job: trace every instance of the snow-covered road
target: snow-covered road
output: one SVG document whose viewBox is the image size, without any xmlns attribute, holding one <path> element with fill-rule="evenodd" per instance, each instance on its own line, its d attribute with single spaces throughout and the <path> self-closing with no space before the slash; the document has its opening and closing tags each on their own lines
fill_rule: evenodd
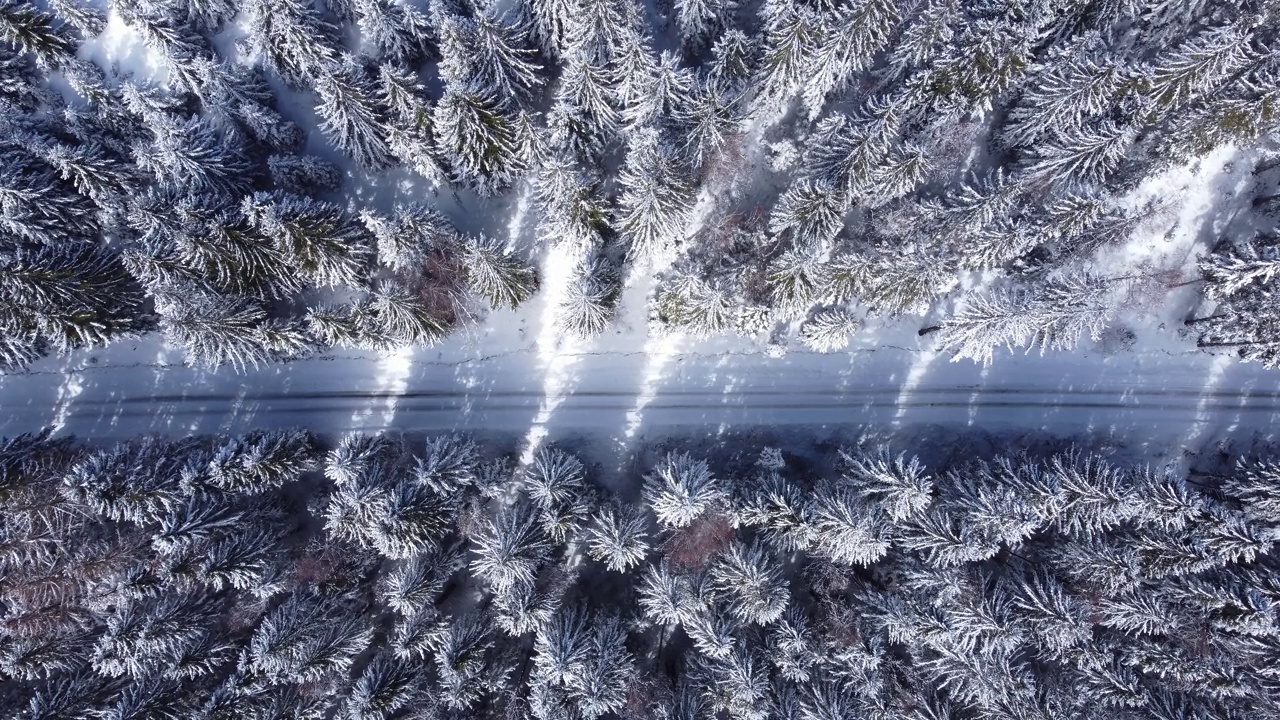
<svg viewBox="0 0 1280 720">
<path fill-rule="evenodd" d="M 439 349 L 387 356 L 339 353 L 239 374 L 194 371 L 150 341 L 43 362 L 26 373 L 0 377 L 0 434 L 10 435 L 52 425 L 62 432 L 106 440 L 146 432 L 177 434 L 299 425 L 329 431 L 395 428 L 420 431 L 469 430 L 526 433 L 538 427 L 537 438 L 586 435 L 627 441 L 695 426 L 723 429 L 759 425 L 822 427 L 925 424 L 968 425 L 990 430 L 1051 430 L 1058 434 L 1090 432 L 1157 455 L 1234 434 L 1267 435 L 1280 426 L 1280 372 L 1193 351 L 1002 355 L 987 369 L 911 347 L 864 348 L 830 356 L 796 351 L 776 359 L 750 347 L 684 350 L 675 342 L 661 354 L 633 351 L 563 353 L 542 360 L 531 344 L 481 356 L 464 341 Z M 549 396 L 545 380 L 550 362 L 574 370 Z"/>
</svg>

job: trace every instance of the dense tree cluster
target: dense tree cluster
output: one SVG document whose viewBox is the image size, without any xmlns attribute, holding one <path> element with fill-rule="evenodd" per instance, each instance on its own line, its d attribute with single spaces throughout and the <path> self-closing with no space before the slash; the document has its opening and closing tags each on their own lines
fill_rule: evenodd
<svg viewBox="0 0 1280 720">
<path fill-rule="evenodd" d="M 1195 471 L 1127 466 L 1083 449 L 940 455 L 930 465 L 871 442 L 827 456 L 770 449 L 709 457 L 659 447 L 642 452 L 642 496 L 630 501 L 599 484 L 600 473 L 563 448 L 544 446 L 527 465 L 515 466 L 510 449 L 455 436 L 350 435 L 327 449 L 305 431 L 169 440 L 146 436 L 105 448 L 42 435 L 15 438 L 0 445 L 0 696 L 4 717 L 43 720 L 59 718 L 614 718 L 764 720 L 1114 718 L 1279 718 L 1276 542 L 1280 539 L 1280 465 L 1267 457 L 1243 457 Z"/>
<path fill-rule="evenodd" d="M 0 365 L 18 369 L 36 358 L 158 328 L 197 365 L 244 367 L 337 345 L 378 348 L 431 343 L 488 307 L 517 306 L 537 290 L 536 247 L 479 233 L 464 213 L 505 214 L 517 203 L 543 245 L 564 244 L 574 260 L 556 310 L 561 331 L 590 337 L 609 325 L 629 266 L 660 270 L 653 317 L 660 326 L 696 333 L 786 334 L 819 351 L 839 350 L 868 318 L 943 309 L 978 270 L 994 284 L 961 301 L 943 336 L 944 346 L 981 359 L 997 347 L 1069 347 L 1099 325 L 1079 316 L 1124 305 L 1123 287 L 1077 296 L 1097 278 L 1130 276 L 1130 268 L 1090 268 L 1096 250 L 1128 240 L 1145 218 L 1120 200 L 1144 178 L 1228 142 L 1249 148 L 1277 128 L 1276 15 L 1267 2 L 1013 2 L 1009 0 L 683 0 L 655 5 L 623 0 L 518 0 L 502 3 L 401 0 L 109 0 L 103 10 L 79 0 L 3 0 L 0 17 Z M 1269 360 L 1271 329 L 1252 322 L 1257 259 L 1264 253 L 1232 238 L 1230 257 L 1205 272 L 1241 276 L 1220 289 L 1234 322 L 1206 334 L 1204 346 L 1248 346 L 1242 355 Z M 136 35 L 153 73 L 94 65 L 79 48 L 105 32 Z M 415 174 L 421 203 L 396 207 L 347 191 L 354 175 L 367 187 L 400 186 Z M 450 222 L 435 192 L 465 200 Z"/>
</svg>

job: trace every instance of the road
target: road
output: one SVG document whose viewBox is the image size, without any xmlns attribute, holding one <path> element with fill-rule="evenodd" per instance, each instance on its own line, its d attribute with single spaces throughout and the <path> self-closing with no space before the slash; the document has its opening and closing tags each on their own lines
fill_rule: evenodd
<svg viewBox="0 0 1280 720">
<path fill-rule="evenodd" d="M 1194 351 L 1099 354 L 1001 355 L 989 369 L 906 347 L 863 348 L 828 356 L 796 351 L 777 359 L 752 350 L 692 351 L 667 347 L 661 351 L 585 352 L 540 356 L 532 345 L 483 355 L 464 346 L 387 357 L 342 352 L 236 374 L 190 369 L 155 343 L 143 342 L 41 363 L 24 373 L 0 377 L 0 434 L 11 435 L 52 425 L 61 433 L 107 440 L 148 432 L 167 434 L 243 431 L 255 427 L 304 426 L 328 432 L 393 428 L 426 432 L 458 430 L 525 433 L 537 427 L 539 436 L 586 435 L 623 439 L 676 433 L 694 426 L 719 430 L 759 425 L 820 428 L 925 424 L 973 426 L 993 431 L 1009 430 L 1101 435 L 1124 445 L 1162 453 L 1231 436 L 1269 436 L 1280 424 L 1280 372 Z"/>
</svg>

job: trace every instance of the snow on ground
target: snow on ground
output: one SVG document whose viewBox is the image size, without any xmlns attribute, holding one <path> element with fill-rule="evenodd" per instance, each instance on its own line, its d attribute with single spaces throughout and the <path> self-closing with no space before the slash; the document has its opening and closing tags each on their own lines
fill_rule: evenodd
<svg viewBox="0 0 1280 720">
<path fill-rule="evenodd" d="M 375 354 L 339 352 L 235 375 L 154 363 L 156 341 L 149 339 L 59 361 L 44 360 L 29 372 L 0 378 L 0 434 L 11 435 L 58 423 L 59 433 L 108 440 L 149 432 L 175 435 L 301 425 L 321 430 L 503 431 L 521 433 L 540 426 L 539 442 L 583 435 L 610 442 L 623 457 L 628 427 L 634 443 L 695 428 L 803 427 L 814 433 L 857 425 L 906 426 L 930 424 L 970 427 L 1001 433 L 1088 433 L 1151 456 L 1169 455 L 1227 437 L 1272 433 L 1280 424 L 1280 372 L 1192 350 L 1031 355 L 1000 353 L 990 368 L 929 357 L 905 327 L 898 342 L 872 347 L 863 338 L 852 351 L 825 355 L 801 351 L 772 359 L 750 343 L 726 340 L 691 343 L 670 356 L 662 376 L 648 378 L 641 334 L 613 335 L 580 348 L 561 348 L 551 369 L 540 362 L 538 342 L 517 343 L 518 334 L 456 338 L 434 349 L 417 352 L 392 389 L 375 370 L 381 358 Z M 571 386 L 548 385 L 548 371 L 571 366 Z M 58 403 L 69 376 L 78 378 L 79 393 L 70 402 Z"/>
</svg>

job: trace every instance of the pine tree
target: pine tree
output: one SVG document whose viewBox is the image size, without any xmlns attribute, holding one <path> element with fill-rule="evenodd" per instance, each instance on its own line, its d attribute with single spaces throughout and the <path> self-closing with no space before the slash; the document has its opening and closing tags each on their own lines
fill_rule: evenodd
<svg viewBox="0 0 1280 720">
<path fill-rule="evenodd" d="M 291 87 L 306 88 L 337 61 L 339 53 L 335 40 L 336 28 L 324 20 L 308 0 L 253 0 L 246 9 L 246 35 L 242 41 L 245 54 L 256 59 Z"/>
<path fill-rule="evenodd" d="M 502 630 L 513 637 L 519 637 L 531 633 L 536 633 L 545 627 L 559 607 L 559 599 L 551 592 L 541 591 L 535 583 L 518 582 L 497 593 L 494 599 L 495 621 Z"/>
<path fill-rule="evenodd" d="M 348 59 L 344 62 L 333 66 L 314 79 L 314 87 L 319 99 L 316 110 L 321 119 L 320 130 L 340 149 L 366 170 L 379 171 L 395 164 L 386 137 L 387 133 L 382 122 L 387 110 L 379 105 L 377 91 L 373 81 L 354 60 Z"/>
<path fill-rule="evenodd" d="M 641 129 L 633 133 L 620 178 L 623 188 L 619 203 L 617 226 L 622 237 L 628 244 L 628 256 L 648 261 L 664 257 L 683 241 L 692 208 L 692 194 L 666 148 L 662 146 L 658 132 L 652 129 Z"/>
<path fill-rule="evenodd" d="M 843 218 L 849 207 L 849 198 L 840 189 L 826 182 L 805 180 L 799 180 L 784 193 L 771 213 L 769 231 L 775 234 L 787 233 L 799 248 L 820 249 L 833 240 L 843 227 Z"/>
<path fill-rule="evenodd" d="M 1121 66 L 1109 58 L 1100 63 L 1088 54 L 1077 58 L 1067 58 L 1049 66 L 1033 80 L 1034 84 L 1024 90 L 1015 107 L 1010 113 L 1004 136 L 1011 144 L 1030 147 L 1053 134 L 1071 133 L 1087 125 L 1090 120 L 1103 116 L 1111 105 L 1116 101 L 1125 85 L 1130 79 Z"/>
<path fill-rule="evenodd" d="M 259 192 L 244 199 L 242 211 L 253 227 L 271 240 L 296 271 L 318 286 L 361 285 L 370 249 L 369 235 L 358 222 L 334 204 L 277 191 L 272 193 Z"/>
<path fill-rule="evenodd" d="M 870 565 L 881 559 L 889 551 L 889 542 L 882 523 L 869 512 L 866 506 L 851 489 L 837 486 L 827 486 L 819 489 L 814 498 L 811 515 L 814 526 L 817 550 L 834 561 L 844 564 Z"/>
<path fill-rule="evenodd" d="M 494 589 L 503 589 L 519 582 L 532 582 L 549 546 L 536 524 L 536 517 L 529 505 L 519 504 L 505 510 L 496 518 L 486 522 L 474 544 L 475 559 L 471 563 L 471 570 Z"/>
<path fill-rule="evenodd" d="M 342 174 L 336 167 L 319 157 L 308 155 L 289 155 L 275 154 L 268 157 L 268 165 L 271 182 L 276 188 L 290 192 L 305 195 L 313 195 L 320 192 L 338 190 L 342 183 Z"/>
<path fill-rule="evenodd" d="M 568 158 L 552 156 L 545 161 L 536 183 L 540 208 L 539 237 L 551 244 L 566 243 L 574 247 L 589 248 L 599 243 L 603 234 L 608 230 L 605 203 L 600 191 L 599 182 L 578 168 L 578 164 Z"/>
<path fill-rule="evenodd" d="M 886 46 L 899 21 L 899 11 L 892 0 L 862 0 L 847 7 L 840 8 L 827 19 L 821 34 L 824 40 L 812 60 L 813 74 L 805 79 L 804 98 L 812 118 L 817 116 L 830 94 L 843 92 L 857 75 L 871 66 L 880 50 Z"/>
<path fill-rule="evenodd" d="M 376 287 L 369 305 L 373 315 L 372 321 L 376 323 L 376 328 L 357 328 L 358 334 L 365 339 L 375 338 L 379 341 L 401 346 L 431 346 L 443 339 L 450 329 L 450 324 L 429 306 L 420 295 L 393 281 L 382 281 Z"/>
<path fill-rule="evenodd" d="M 21 367 L 49 350 L 62 354 L 76 348 L 101 344 L 118 337 L 131 335 L 146 328 L 149 323 L 143 313 L 141 294 L 128 276 L 119 259 L 106 249 L 90 243 L 69 242 L 58 246 L 47 245 L 0 255 L 0 326 L 7 336 L 0 360 L 9 367 Z"/>
<path fill-rule="evenodd" d="M 249 367 L 258 367 L 270 360 L 276 350 L 269 341 L 266 331 L 267 313 L 259 304 L 246 300 L 233 301 L 209 295 L 197 295 L 161 308 L 161 328 L 168 342 L 182 349 L 188 365 L 212 369 L 228 364 L 237 371 L 243 371 Z"/>
<path fill-rule="evenodd" d="M 833 352 L 843 349 L 861 326 L 861 322 L 850 311 L 840 310 L 826 310 L 818 313 L 803 323 L 800 330 L 801 341 L 810 349 L 820 352 Z"/>
<path fill-rule="evenodd" d="M 1038 347 L 1042 350 L 1068 350 L 1074 348 L 1085 334 L 1096 339 L 1112 319 L 1115 308 L 1108 295 L 1113 283 L 1107 279 L 1085 272 L 1048 281 L 1035 291 L 1002 289 L 970 295 L 955 316 L 944 321 L 942 343 L 955 351 L 954 359 L 970 358 L 989 365 L 996 348 Z"/>
<path fill-rule="evenodd" d="M 677 55 L 669 51 L 663 51 L 651 71 L 644 74 L 636 86 L 622 98 L 626 106 L 623 115 L 632 127 L 651 127 L 671 129 L 682 129 L 687 126 L 691 116 L 696 78 L 689 68 L 682 67 Z"/>
<path fill-rule="evenodd" d="M 464 240 L 462 244 L 462 255 L 465 263 L 467 283 L 471 290 L 497 308 L 505 306 L 515 308 L 530 297 L 537 290 L 538 280 L 535 269 L 512 255 L 500 240 L 481 235 Z"/>
<path fill-rule="evenodd" d="M 934 481 L 916 458 L 907 459 L 904 455 L 893 457 L 883 454 L 877 456 L 857 455 L 842 451 L 841 456 L 846 468 L 843 476 L 854 485 L 861 496 L 880 506 L 889 517 L 896 521 L 903 521 L 926 511 L 934 500 Z"/>
<path fill-rule="evenodd" d="M 1160 54 L 1145 70 L 1140 79 L 1143 94 L 1152 106 L 1151 111 L 1157 115 L 1164 115 L 1208 91 L 1252 60 L 1249 45 L 1249 32 L 1235 24 L 1223 26 L 1207 28 L 1179 45 Z"/>
<path fill-rule="evenodd" d="M 574 267 L 557 310 L 557 325 L 562 331 L 581 338 L 589 338 L 600 334 L 608 327 L 616 311 L 616 306 L 621 290 L 621 280 L 613 263 L 600 254 L 593 253 Z"/>
<path fill-rule="evenodd" d="M 1090 127 L 1083 127 L 1065 134 L 1037 149 L 1036 157 L 1026 166 L 1027 178 L 1053 182 L 1060 186 L 1078 186 L 1092 184 L 1104 184 L 1120 166 L 1136 133 L 1132 127 L 1105 120 Z"/>
<path fill-rule="evenodd" d="M 77 45 L 60 26 L 55 26 L 53 16 L 31 5 L 13 0 L 6 0 L 0 7 L 0 39 L 33 56 L 42 67 L 56 68 L 73 59 Z"/>
<path fill-rule="evenodd" d="M 795 3 L 780 1 L 767 3 L 764 8 L 766 37 L 764 52 L 754 85 L 758 87 L 757 105 L 764 107 L 782 107 L 801 91 L 813 67 L 813 61 L 824 41 L 824 28 L 820 16 L 812 9 Z"/>
<path fill-rule="evenodd" d="M 380 591 L 385 603 L 405 618 L 420 613 L 429 613 L 443 592 L 452 575 L 465 565 L 461 550 L 457 545 L 439 545 L 428 552 L 415 555 L 398 563 L 390 573 L 384 576 Z"/>
<path fill-rule="evenodd" d="M 659 292 L 656 305 L 659 320 L 676 329 L 684 331 L 696 336 L 706 336 L 721 333 L 733 328 L 737 319 L 738 298 L 732 288 L 719 287 L 701 278 L 681 275 L 674 278 Z"/>
<path fill-rule="evenodd" d="M 367 665 L 352 687 L 344 705 L 345 717 L 351 720 L 384 720 L 402 709 L 418 703 L 423 697 L 424 683 L 420 670 L 412 663 L 389 654 L 379 654 Z"/>
<path fill-rule="evenodd" d="M 723 499 L 723 493 L 705 461 L 695 461 L 689 454 L 672 452 L 663 457 L 645 478 L 643 493 L 646 502 L 662 524 L 670 528 L 679 528 L 687 526 L 700 516 L 716 508 Z"/>
<path fill-rule="evenodd" d="M 586 534 L 587 552 L 592 558 L 604 563 L 609 570 L 625 574 L 632 566 L 640 565 L 649 550 L 645 518 L 640 514 L 627 507 L 612 505 L 606 505 L 595 514 Z"/>
<path fill-rule="evenodd" d="M 718 591 L 729 598 L 729 611 L 741 621 L 762 625 L 771 623 L 781 618 L 789 602 L 788 585 L 774 559 L 758 544 L 735 543 L 712 564 L 710 572 Z"/>
<path fill-rule="evenodd" d="M 467 185 L 480 194 L 487 196 L 496 194 L 515 182 L 526 170 L 524 147 L 527 139 L 520 137 L 517 117 L 503 110 L 494 98 L 475 90 L 448 90 L 435 109 L 432 120 L 438 151 L 448 164 L 455 181 Z"/>
<path fill-rule="evenodd" d="M 692 590 L 687 579 L 673 572 L 665 558 L 657 565 L 649 565 L 638 584 L 639 603 L 646 617 L 651 621 L 670 627 L 682 624 L 686 616 L 689 597 Z"/>
<path fill-rule="evenodd" d="M 389 0 L 356 0 L 354 7 L 357 23 L 367 53 L 382 60 L 397 63 L 414 64 L 435 54 L 434 31 L 427 16 L 411 4 L 396 3 Z"/>
<path fill-rule="evenodd" d="M 709 40 L 720 36 L 722 31 L 731 23 L 732 16 L 738 5 L 737 0 L 676 0 L 675 5 L 676 17 L 683 47 L 691 51 L 702 50 Z"/>
</svg>

